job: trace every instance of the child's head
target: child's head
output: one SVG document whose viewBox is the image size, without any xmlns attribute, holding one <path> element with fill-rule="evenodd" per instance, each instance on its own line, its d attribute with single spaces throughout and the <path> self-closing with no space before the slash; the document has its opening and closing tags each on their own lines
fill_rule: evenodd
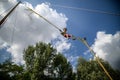
<svg viewBox="0 0 120 80">
<path fill-rule="evenodd" d="M 66 32 L 67 30 L 67 28 L 63 28 L 63 31 Z"/>
</svg>

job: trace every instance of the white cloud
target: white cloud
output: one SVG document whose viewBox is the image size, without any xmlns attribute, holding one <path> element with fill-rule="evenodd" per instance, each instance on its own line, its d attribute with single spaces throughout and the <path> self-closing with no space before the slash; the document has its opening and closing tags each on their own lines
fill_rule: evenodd
<svg viewBox="0 0 120 80">
<path fill-rule="evenodd" d="M 55 46 L 58 52 L 62 52 L 66 50 L 70 49 L 71 43 L 68 43 L 68 40 L 66 40 L 62 37 L 60 35 L 59 39 L 60 40 L 55 43 Z"/>
<path fill-rule="evenodd" d="M 77 56 L 73 55 L 75 56 L 71 55 L 73 56 L 69 55 L 66 54 L 67 60 L 72 64 L 73 70 L 75 73 L 76 71 L 77 61 L 80 56 Z"/>
<path fill-rule="evenodd" d="M 70 56 L 68 59 L 68 61 L 73 62 L 78 61 L 76 60 L 80 57 L 78 56 Z"/>
<path fill-rule="evenodd" d="M 58 12 L 49 7 L 50 4 L 44 4 L 46 3 L 39 4 L 33 8 L 33 7 L 30 3 L 26 2 L 24 4 L 20 4 L 14 12 L 7 20 L 5 24 L 4 24 L 0 30 L 0 47 L 3 48 L 3 45 L 1 44 L 5 44 L 11 46 L 6 50 L 11 53 L 13 57 L 13 61 L 17 63 L 24 63 L 22 55 L 23 55 L 23 49 L 27 47 L 28 45 L 32 45 L 39 41 L 45 42 L 48 43 L 57 38 L 61 35 L 60 34 L 58 30 L 56 29 L 51 25 L 41 18 L 39 17 L 35 14 L 28 10 L 27 9 L 25 6 L 29 7 L 33 9 L 40 14 L 53 23 L 58 26 L 59 26 L 60 29 L 64 28 L 66 25 L 67 18 L 64 14 L 60 13 L 56 13 Z M 57 41 L 55 45 L 56 45 L 58 51 L 61 51 L 66 50 L 70 48 L 71 44 L 66 41 L 67 40 L 62 38 L 64 37 L 60 37 L 60 41 Z M 16 1 L 16 0 L 9 0 L 6 2 L 0 1 L 1 6 L 1 10 L 6 10 L 9 6 L 14 5 L 15 5 Z M 8 4 L 10 5 L 5 5 Z"/>
<path fill-rule="evenodd" d="M 84 55 L 88 55 L 90 52 L 90 50 L 88 50 L 83 53 Z"/>
<path fill-rule="evenodd" d="M 114 35 L 110 34 L 106 34 L 105 32 L 101 31 L 100 30 L 97 34 L 97 38 L 95 40 L 94 44 L 92 46 L 94 51 L 96 52 L 97 56 L 98 56 L 103 59 L 109 62 L 113 68 L 119 69 L 120 67 L 119 63 L 120 65 L 120 32 L 118 32 L 115 34 Z"/>
</svg>

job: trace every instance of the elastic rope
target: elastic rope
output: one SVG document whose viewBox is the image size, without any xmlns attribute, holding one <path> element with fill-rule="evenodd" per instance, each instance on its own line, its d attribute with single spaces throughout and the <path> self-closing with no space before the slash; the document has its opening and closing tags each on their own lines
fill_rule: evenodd
<svg viewBox="0 0 120 80">
<path fill-rule="evenodd" d="M 109 73 L 108 72 L 103 65 L 99 60 L 95 54 L 95 51 L 94 53 L 93 48 L 92 50 L 86 40 L 83 39 L 85 38 L 80 38 L 79 36 L 78 40 L 82 42 L 90 51 L 92 53 L 96 59 L 98 63 L 104 71 L 109 78 L 111 80 L 113 80 Z"/>
<path fill-rule="evenodd" d="M 44 17 L 36 12 L 32 9 L 28 7 L 27 6 L 28 9 L 36 14 L 40 17 L 42 18 L 50 24 L 55 28 L 59 30 L 59 31 L 63 31 L 59 28 L 57 28 L 59 27 L 55 25 Z"/>
<path fill-rule="evenodd" d="M 98 63 L 102 68 L 106 74 L 109 78 L 111 80 L 113 80 L 109 73 L 108 72 L 103 65 L 99 60 L 99 58 L 95 56 Z"/>
</svg>

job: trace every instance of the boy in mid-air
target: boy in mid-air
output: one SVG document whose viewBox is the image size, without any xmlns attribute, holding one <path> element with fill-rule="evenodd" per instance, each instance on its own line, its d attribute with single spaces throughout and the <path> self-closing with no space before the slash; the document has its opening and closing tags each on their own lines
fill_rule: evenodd
<svg viewBox="0 0 120 80">
<path fill-rule="evenodd" d="M 60 31 L 63 36 L 68 39 L 72 38 L 73 40 L 77 39 L 72 35 L 67 33 L 67 28 L 64 28 L 63 31 Z"/>
</svg>

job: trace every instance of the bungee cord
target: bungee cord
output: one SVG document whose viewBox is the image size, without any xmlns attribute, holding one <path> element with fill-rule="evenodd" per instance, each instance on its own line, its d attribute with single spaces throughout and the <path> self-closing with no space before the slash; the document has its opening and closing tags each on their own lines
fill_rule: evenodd
<svg viewBox="0 0 120 80">
<path fill-rule="evenodd" d="M 50 24 L 55 28 L 59 30 L 60 32 L 63 31 L 59 28 L 57 28 L 59 27 L 55 25 L 44 17 L 36 12 L 32 9 L 28 7 L 27 7 L 29 10 L 33 12 L 46 21 Z"/>
<path fill-rule="evenodd" d="M 103 65 L 99 60 L 99 59 L 96 55 L 96 54 L 93 50 L 89 45 L 85 38 L 82 38 L 78 37 L 78 40 L 81 42 L 90 50 L 91 54 L 93 54 L 93 55 L 98 63 L 104 71 L 109 78 L 111 80 L 113 80 L 109 73 L 108 72 Z"/>
</svg>

